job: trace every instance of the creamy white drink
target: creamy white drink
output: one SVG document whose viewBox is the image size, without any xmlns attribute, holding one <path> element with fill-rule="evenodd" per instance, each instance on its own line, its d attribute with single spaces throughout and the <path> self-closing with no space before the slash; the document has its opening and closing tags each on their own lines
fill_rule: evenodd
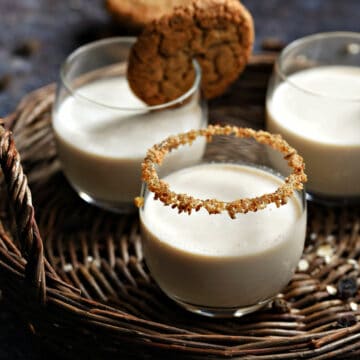
<svg viewBox="0 0 360 360">
<path fill-rule="evenodd" d="M 102 79 L 81 87 L 77 89 L 75 94 L 66 98 L 57 108 L 54 114 L 53 124 L 60 160 L 65 173 L 75 189 L 96 201 L 112 204 L 125 203 L 132 203 L 134 197 L 139 194 L 141 183 L 141 163 L 149 147 L 170 135 L 199 128 L 207 122 L 196 95 L 182 105 L 165 110 L 148 111 L 147 106 L 133 95 L 124 76 L 119 76 Z M 185 147 L 175 153 L 167 159 L 168 166 L 181 167 L 194 163 L 202 157 L 205 145 L 204 141 L 196 141 L 192 147 Z"/>
<path fill-rule="evenodd" d="M 144 206 L 140 213 L 145 259 L 153 277 L 165 293 L 176 300 L 184 303 L 208 307 L 227 308 L 252 306 L 273 297 L 289 282 L 303 250 L 306 222 L 306 213 L 296 195 L 289 199 L 287 204 L 278 208 L 273 204 L 255 213 L 239 214 L 233 220 L 225 213 L 210 216 L 204 208 L 190 215 L 183 213 L 179 215 L 177 210 L 164 206 L 162 202 L 153 199 L 154 194 L 150 193 L 146 196 Z M 282 179 L 263 169 L 243 165 L 210 163 L 189 167 L 172 173 L 163 179 L 169 183 L 172 190 L 178 193 L 185 193 L 202 199 L 213 198 L 226 201 L 247 197 L 252 197 L 272 192 L 282 183 Z"/>
<path fill-rule="evenodd" d="M 360 67 L 346 66 L 322 66 L 298 72 L 290 76 L 274 90 L 267 102 L 267 129 L 273 133 L 280 133 L 305 159 L 308 178 L 307 189 L 312 192 L 319 195 L 328 195 L 336 197 L 360 196 Z"/>
</svg>

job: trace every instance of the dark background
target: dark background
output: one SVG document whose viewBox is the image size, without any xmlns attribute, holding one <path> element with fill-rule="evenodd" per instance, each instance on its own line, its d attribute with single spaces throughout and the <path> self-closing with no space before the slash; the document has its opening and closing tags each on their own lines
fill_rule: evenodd
<svg viewBox="0 0 360 360">
<path fill-rule="evenodd" d="M 130 35 L 129 31 L 112 22 L 104 7 L 104 0 L 0 0 L 0 117 L 14 110 L 18 102 L 26 93 L 41 86 L 57 80 L 60 65 L 69 53 L 80 45 L 96 39 L 117 35 Z M 275 38 L 285 43 L 300 37 L 317 32 L 341 30 L 346 31 L 360 31 L 360 0 L 242 0 L 254 16 L 256 31 L 256 42 L 255 51 L 260 51 L 264 39 Z M 36 343 L 14 314 L 9 315 L 0 300 L 0 360 L 11 359 L 57 359 L 56 354 L 51 354 Z"/>
<path fill-rule="evenodd" d="M 119 34 L 124 35 L 129 31 L 117 27 L 112 24 L 104 6 L 104 0 L 0 0 L 0 117 L 13 110 L 20 98 L 29 91 L 56 80 L 60 65 L 69 53 L 82 44 L 100 38 Z M 244 0 L 243 3 L 250 9 L 254 16 L 256 28 L 256 48 L 258 52 L 262 39 L 270 37 L 276 37 L 283 41 L 288 42 L 299 37 L 321 31 L 332 31 L 337 30 L 360 31 L 360 0 Z M 32 53 L 28 54 L 21 48 L 28 42 L 36 42 Z"/>
</svg>

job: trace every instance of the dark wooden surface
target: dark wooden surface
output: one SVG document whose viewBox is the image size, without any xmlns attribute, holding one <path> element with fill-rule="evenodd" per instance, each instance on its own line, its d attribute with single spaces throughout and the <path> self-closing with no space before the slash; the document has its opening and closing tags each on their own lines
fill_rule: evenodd
<svg viewBox="0 0 360 360">
<path fill-rule="evenodd" d="M 103 0 L 0 0 L 0 117 L 13 110 L 20 99 L 28 92 L 57 79 L 59 66 L 70 52 L 80 45 L 99 38 L 117 35 L 128 35 L 132 33 L 112 22 L 104 9 Z M 286 42 L 314 32 L 339 30 L 360 31 L 360 0 L 242 0 L 254 14 L 256 29 L 256 51 L 260 50 L 263 39 L 274 37 Z M 30 335 L 30 331 L 24 328 L 14 314 L 8 314 L 5 306 L 0 300 L 0 359 L 57 359 L 56 355 L 38 345 Z M 215 103 L 221 103 L 220 99 Z"/>
</svg>

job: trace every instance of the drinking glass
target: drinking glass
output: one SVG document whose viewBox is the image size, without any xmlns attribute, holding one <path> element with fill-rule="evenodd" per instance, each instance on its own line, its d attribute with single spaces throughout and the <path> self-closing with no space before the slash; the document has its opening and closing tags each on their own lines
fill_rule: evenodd
<svg viewBox="0 0 360 360">
<path fill-rule="evenodd" d="M 290 281 L 303 251 L 306 226 L 306 204 L 303 190 L 296 190 L 284 206 L 277 196 L 278 207 L 272 202 L 265 207 L 260 196 L 274 192 L 284 183 L 284 175 L 273 168 L 267 153 L 268 146 L 249 138 L 240 138 L 230 135 L 215 135 L 206 146 L 205 158 L 189 166 L 183 166 L 171 171 L 162 171 L 162 165 L 149 161 L 150 151 L 144 162 L 143 173 L 144 183 L 141 196 L 137 199 L 140 210 L 140 220 L 145 260 L 154 279 L 165 294 L 187 310 L 206 316 L 217 317 L 241 316 L 261 308 L 274 298 Z M 258 211 L 232 212 L 234 199 L 243 198 L 242 207 L 252 208 L 248 199 L 253 197 Z M 229 213 L 225 211 L 214 214 L 213 198 L 231 203 Z M 191 135 L 192 146 L 186 144 L 172 150 L 170 154 L 195 145 L 202 138 Z M 189 207 L 184 205 L 183 201 L 194 201 L 194 209 L 189 213 Z M 154 171 L 159 174 L 159 180 L 166 182 L 169 186 L 154 181 Z M 210 208 L 201 207 L 195 198 L 204 200 Z M 162 142 L 160 147 L 174 143 L 174 138 Z M 162 158 L 162 151 L 155 153 L 154 158 Z M 173 196 L 168 191 L 174 191 L 178 197 L 172 202 Z M 161 189 L 154 190 L 154 184 L 159 184 Z"/>
<path fill-rule="evenodd" d="M 360 120 L 360 33 L 340 32 L 332 32 L 313 35 L 295 41 L 284 49 L 275 63 L 273 74 L 268 87 L 266 106 L 267 110 L 267 129 L 274 133 L 279 133 L 303 155 L 306 160 L 306 171 L 309 177 L 307 188 L 309 199 L 330 204 L 340 204 L 360 201 Z M 277 164 L 277 159 L 274 155 L 273 160 Z"/>
<path fill-rule="evenodd" d="M 140 165 L 147 148 L 164 137 L 171 134 L 192 129 L 198 129 L 207 123 L 207 105 L 201 95 L 200 85 L 201 81 L 201 73 L 199 65 L 194 60 L 195 79 L 191 88 L 180 97 L 170 102 L 155 106 L 149 106 L 138 99 L 131 91 L 126 78 L 126 72 L 128 56 L 135 39 L 119 37 L 97 41 L 79 48 L 68 57 L 62 67 L 53 112 L 52 123 L 59 157 L 63 171 L 69 182 L 83 200 L 104 208 L 119 212 L 129 212 L 135 210 L 133 199 L 141 189 Z M 191 150 L 191 157 L 179 152 L 169 164 L 178 163 L 186 165 L 202 157 L 204 149 L 204 142 Z"/>
</svg>

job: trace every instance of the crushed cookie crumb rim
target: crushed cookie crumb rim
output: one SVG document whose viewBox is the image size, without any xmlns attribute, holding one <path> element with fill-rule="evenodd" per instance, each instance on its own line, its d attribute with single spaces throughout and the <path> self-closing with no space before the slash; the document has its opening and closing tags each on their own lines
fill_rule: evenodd
<svg viewBox="0 0 360 360">
<path fill-rule="evenodd" d="M 304 171 L 305 165 L 303 158 L 279 135 L 274 135 L 268 132 L 260 130 L 258 131 L 248 128 L 241 128 L 234 126 L 215 126 L 211 125 L 206 128 L 192 131 L 169 137 L 160 143 L 156 144 L 146 152 L 147 154 L 142 164 L 142 180 L 146 183 L 149 190 L 154 193 L 154 198 L 163 202 L 164 205 L 177 208 L 179 213 L 186 212 L 190 215 L 193 210 L 198 211 L 202 208 L 206 209 L 209 214 L 218 214 L 226 211 L 233 220 L 238 213 L 255 212 L 266 208 L 269 204 L 273 203 L 278 207 L 287 203 L 288 198 L 293 195 L 294 191 L 303 189 L 303 184 L 307 181 L 307 177 Z M 178 194 L 172 191 L 168 183 L 160 179 L 156 170 L 156 165 L 161 165 L 166 155 L 171 151 L 176 149 L 180 146 L 186 144 L 190 145 L 200 136 L 205 137 L 207 142 L 211 142 L 213 137 L 218 135 L 233 136 L 240 138 L 252 138 L 259 143 L 266 145 L 283 154 L 288 165 L 293 171 L 284 179 L 283 184 L 278 187 L 274 192 L 251 198 L 245 198 L 227 202 L 215 199 L 198 199 L 186 194 Z M 142 207 L 144 203 L 144 197 L 137 197 L 134 204 L 138 207 Z"/>
</svg>

